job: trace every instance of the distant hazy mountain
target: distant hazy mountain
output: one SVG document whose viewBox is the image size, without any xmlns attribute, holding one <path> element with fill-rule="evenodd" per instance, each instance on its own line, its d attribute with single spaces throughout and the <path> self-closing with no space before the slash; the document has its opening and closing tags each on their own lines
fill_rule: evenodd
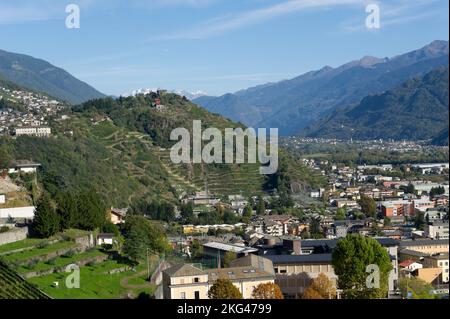
<svg viewBox="0 0 450 319">
<path fill-rule="evenodd" d="M 208 95 L 207 94 L 201 91 L 190 92 L 183 90 L 168 90 L 169 93 L 173 93 L 181 96 L 185 96 L 187 99 L 192 100 L 204 96 Z M 140 89 L 134 90 L 129 94 L 125 94 L 123 95 L 127 96 L 131 95 L 134 96 L 138 94 L 148 94 L 153 92 L 155 93 L 159 90 L 161 89 L 157 88 L 142 88 Z"/>
<path fill-rule="evenodd" d="M 361 99 L 370 94 L 381 93 L 398 85 L 416 76 L 422 75 L 439 66 L 447 66 L 449 49 L 447 41 L 435 41 L 421 49 L 391 58 L 378 58 L 369 56 L 343 65 L 337 68 L 327 66 L 317 71 L 312 71 L 290 80 L 266 84 L 218 97 L 200 97 L 193 101 L 213 112 L 221 114 L 236 121 L 240 121 L 250 126 L 263 127 L 279 127 L 281 135 L 293 135 L 335 109 L 354 103 L 358 103 Z"/>
<path fill-rule="evenodd" d="M 381 94 L 369 96 L 363 99 L 358 105 L 336 110 L 331 114 L 311 127 L 304 130 L 302 136 L 347 139 L 361 139 L 432 140 L 436 145 L 448 144 L 449 117 L 449 80 L 448 67 L 441 67 L 430 72 L 423 76 L 408 81 L 400 86 Z"/>
<path fill-rule="evenodd" d="M 30 56 L 7 52 L 0 49 L 0 77 L 10 81 L 16 84 L 29 89 L 46 93 L 51 96 L 61 99 L 73 104 L 77 104 L 91 99 L 104 97 L 104 95 L 87 84 L 77 79 L 64 70 L 54 66 L 43 60 L 34 58 Z"/>
<path fill-rule="evenodd" d="M 201 91 L 190 92 L 183 90 L 171 90 L 170 92 L 181 96 L 185 96 L 188 99 L 192 101 L 193 100 L 207 95 L 207 94 Z"/>
</svg>

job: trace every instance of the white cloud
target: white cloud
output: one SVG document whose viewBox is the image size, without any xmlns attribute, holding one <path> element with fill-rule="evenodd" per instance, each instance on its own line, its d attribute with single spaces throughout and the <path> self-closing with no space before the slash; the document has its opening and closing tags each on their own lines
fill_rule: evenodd
<svg viewBox="0 0 450 319">
<path fill-rule="evenodd" d="M 432 6 L 437 3 L 444 2 L 448 0 L 393 0 L 389 1 L 374 1 L 380 5 L 381 23 L 381 29 L 391 26 L 409 23 L 445 14 L 442 10 L 437 10 Z M 365 27 L 365 16 L 360 17 L 343 22 L 341 26 L 344 31 L 371 31 Z"/>
<path fill-rule="evenodd" d="M 120 6 L 127 5 L 138 9 L 151 10 L 163 7 L 186 7 L 201 8 L 209 6 L 223 0 L 127 0 L 126 2 L 122 0 L 75 0 L 71 1 L 51 0 L 1 0 L 0 7 L 0 24 L 8 24 L 29 22 L 38 21 L 43 21 L 53 19 L 66 19 L 65 6 L 71 3 L 78 4 L 82 10 L 89 10 L 94 9 L 99 11 L 104 10 L 111 10 L 120 9 Z"/>
<path fill-rule="evenodd" d="M 361 5 L 367 1 L 363 0 L 289 0 L 278 4 L 266 7 L 244 12 L 237 14 L 214 18 L 194 27 L 190 29 L 177 32 L 157 37 L 155 39 L 203 39 L 219 35 L 226 32 L 257 24 L 272 19 L 303 10 L 313 8 L 340 6 Z"/>
<path fill-rule="evenodd" d="M 66 5 L 70 4 L 70 1 L 64 2 L 57 0 L 35 0 L 31 1 L 23 0 L 12 0 L 8 1 L 3 1 L 0 4 L 0 24 L 8 24 L 29 22 L 36 21 L 42 21 L 54 19 L 65 19 L 67 15 L 65 11 Z M 97 4 L 99 0 L 79 0 L 75 2 L 82 8 L 87 8 Z"/>
</svg>

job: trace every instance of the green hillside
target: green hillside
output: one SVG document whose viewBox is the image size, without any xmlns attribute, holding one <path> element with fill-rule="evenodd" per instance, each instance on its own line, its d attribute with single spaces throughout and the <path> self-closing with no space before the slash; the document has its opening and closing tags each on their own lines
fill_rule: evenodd
<svg viewBox="0 0 450 319">
<path fill-rule="evenodd" d="M 382 94 L 365 97 L 358 105 L 339 110 L 303 132 L 303 136 L 348 139 L 363 139 L 428 140 L 436 139 L 435 143 L 440 144 L 445 143 L 449 125 L 448 118 L 449 114 L 448 93 L 448 67 L 443 67 L 434 70 L 424 76 L 413 79 L 396 88 Z"/>
<path fill-rule="evenodd" d="M 43 60 L 34 58 L 30 56 L 0 50 L 0 77 L 8 80 L 28 89 L 43 92 L 70 103 L 80 103 L 95 98 L 103 97 L 104 95 L 86 83 L 77 79 L 64 70 L 53 65 Z"/>
<path fill-rule="evenodd" d="M 26 159 L 36 161 L 42 164 L 39 180 L 45 189 L 53 194 L 65 189 L 72 191 L 85 191 L 93 190 L 102 195 L 106 203 L 116 206 L 127 206 L 138 200 L 163 200 L 175 202 L 185 193 L 194 193 L 208 187 L 209 192 L 218 196 L 233 194 L 253 195 L 277 188 L 278 184 L 287 182 L 285 176 L 289 175 L 291 179 L 304 181 L 320 182 L 304 168 L 289 159 L 290 174 L 276 174 L 269 177 L 259 174 L 260 164 L 172 164 L 169 155 L 171 146 L 175 143 L 169 139 L 171 130 L 178 127 L 185 127 L 192 130 L 192 119 L 201 120 L 203 127 L 234 128 L 237 124 L 209 112 L 174 94 L 159 94 L 115 99 L 109 98 L 91 101 L 73 108 L 67 120 L 56 119 L 51 121 L 53 137 L 45 139 L 26 137 L 0 139 L 0 157 L 4 166 L 14 159 Z M 151 104 L 158 97 L 164 106 L 163 110 L 158 110 Z M 280 167 L 289 161 L 287 155 L 280 151 Z"/>
</svg>

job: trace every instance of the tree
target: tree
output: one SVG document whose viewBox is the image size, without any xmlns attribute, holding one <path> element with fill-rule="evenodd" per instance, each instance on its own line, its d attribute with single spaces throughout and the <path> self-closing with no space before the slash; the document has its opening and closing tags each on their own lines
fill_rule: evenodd
<svg viewBox="0 0 450 319">
<path fill-rule="evenodd" d="M 252 217 L 253 210 L 251 205 L 249 204 L 247 204 L 244 208 L 243 213 L 243 217 L 247 217 L 248 218 Z"/>
<path fill-rule="evenodd" d="M 336 290 L 334 286 L 332 281 L 324 274 L 320 273 L 317 278 L 313 279 L 310 286 L 306 290 L 302 297 L 304 299 L 336 299 Z"/>
<path fill-rule="evenodd" d="M 265 207 L 264 198 L 263 200 L 262 196 L 259 196 L 258 201 L 257 211 L 257 215 L 265 215 Z"/>
<path fill-rule="evenodd" d="M 106 208 L 103 203 L 99 196 L 96 192 L 92 191 L 85 191 L 77 196 L 77 219 L 76 227 L 86 230 L 94 230 L 101 227 L 104 223 L 106 219 Z"/>
<path fill-rule="evenodd" d="M 223 261 L 224 267 L 229 267 L 231 262 L 237 258 L 237 254 L 231 251 L 227 251 L 224 255 L 223 257 Z"/>
<path fill-rule="evenodd" d="M 187 222 L 192 222 L 194 216 L 193 207 L 194 209 L 192 202 L 188 202 L 187 204 L 183 204 L 181 207 L 181 215 L 183 219 Z"/>
<path fill-rule="evenodd" d="M 343 290 L 343 294 L 345 298 L 354 299 L 363 298 L 361 299 L 383 298 L 387 296 L 388 288 L 388 280 L 389 274 L 392 269 L 390 258 L 388 253 L 375 239 L 354 234 L 351 234 L 338 241 L 336 247 L 332 253 L 332 264 L 335 272 L 338 277 L 338 287 Z M 369 280 L 370 285 L 367 285 L 367 281 L 372 278 L 368 276 L 373 276 L 373 278 L 379 278 L 378 286 L 376 280 Z M 379 276 L 374 272 L 374 267 L 379 268 Z"/>
<path fill-rule="evenodd" d="M 118 226 L 113 223 L 114 222 L 108 221 L 104 221 L 106 222 L 102 225 L 101 230 L 104 233 L 111 233 L 115 235 L 115 236 L 119 236 L 120 234 L 120 232 Z"/>
<path fill-rule="evenodd" d="M 262 283 L 257 286 L 252 293 L 252 298 L 257 299 L 284 299 L 284 297 L 279 286 L 277 284 L 273 283 Z"/>
<path fill-rule="evenodd" d="M 310 223 L 310 230 L 309 228 L 310 235 L 312 238 L 319 239 L 324 237 L 322 229 L 320 225 L 320 218 L 313 218 Z"/>
<path fill-rule="evenodd" d="M 403 189 L 405 193 L 410 194 L 415 194 L 415 186 L 411 183 L 406 186 L 401 187 L 401 189 Z"/>
<path fill-rule="evenodd" d="M 53 206 L 52 206 L 48 195 L 44 195 L 38 202 L 34 218 L 33 225 L 33 231 L 35 235 L 41 238 L 47 238 L 52 236 L 58 232 L 60 227 L 59 222 L 59 218 Z"/>
<path fill-rule="evenodd" d="M 240 219 L 233 211 L 229 209 L 225 209 L 224 213 L 223 214 L 223 222 L 226 224 L 236 224 Z"/>
<path fill-rule="evenodd" d="M 208 292 L 208 297 L 211 299 L 242 299 L 243 297 L 239 289 L 234 286 L 230 280 L 224 279 L 217 279 L 217 280 L 213 285 Z"/>
<path fill-rule="evenodd" d="M 63 192 L 56 195 L 57 208 L 57 212 L 60 217 L 61 221 L 61 225 L 62 229 L 68 229 L 76 226 L 77 222 L 77 199 L 75 195 L 71 192 Z"/>
<path fill-rule="evenodd" d="M 376 205 L 376 203 L 374 199 L 366 196 L 362 196 L 360 200 L 359 199 L 359 204 L 361 207 L 362 212 L 368 217 L 372 217 L 372 218 L 376 217 L 377 210 Z"/>
<path fill-rule="evenodd" d="M 343 207 L 339 208 L 338 208 L 336 212 L 335 219 L 336 220 L 344 220 L 346 217 L 346 209 Z"/>
<path fill-rule="evenodd" d="M 302 296 L 302 299 L 324 299 L 320 293 L 310 287 L 308 287 L 304 292 Z"/>
<path fill-rule="evenodd" d="M 201 258 L 203 254 L 203 247 L 197 239 L 194 239 L 192 242 L 190 249 L 191 251 L 191 259 L 193 260 Z"/>
<path fill-rule="evenodd" d="M 429 196 L 432 198 L 436 196 L 438 196 L 444 194 L 445 194 L 445 188 L 440 186 L 438 187 L 433 187 L 430 191 Z"/>
<path fill-rule="evenodd" d="M 425 213 L 420 211 L 419 210 L 416 214 L 414 222 L 415 223 L 415 227 L 420 230 L 424 230 L 425 224 L 426 223 L 425 218 Z"/>
<path fill-rule="evenodd" d="M 162 228 L 157 225 L 153 224 L 143 216 L 133 215 L 126 218 L 124 233 L 125 239 L 123 249 L 125 254 L 132 260 L 136 262 L 145 257 L 149 248 L 152 252 L 163 253 L 167 250 L 168 244 L 166 236 Z"/>
<path fill-rule="evenodd" d="M 409 278 L 405 277 L 400 280 L 399 285 L 400 290 L 404 298 L 421 299 L 434 299 L 437 297 L 430 292 L 434 289 L 432 285 L 419 278 L 413 278 L 415 277 Z"/>
</svg>

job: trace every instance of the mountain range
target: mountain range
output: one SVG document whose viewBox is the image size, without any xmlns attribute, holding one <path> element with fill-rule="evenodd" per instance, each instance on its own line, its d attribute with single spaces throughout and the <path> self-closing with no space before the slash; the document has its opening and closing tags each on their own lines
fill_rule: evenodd
<svg viewBox="0 0 450 319">
<path fill-rule="evenodd" d="M 43 92 L 49 95 L 60 99 L 72 104 L 76 104 L 84 102 L 91 99 L 104 97 L 104 95 L 86 83 L 79 80 L 64 70 L 53 65 L 43 60 L 34 58 L 28 55 L 18 54 L 0 50 L 0 78 L 10 81 L 18 85 L 31 90 Z"/>
<path fill-rule="evenodd" d="M 372 94 L 378 94 L 395 87 L 414 77 L 423 75 L 438 67 L 448 65 L 449 49 L 448 41 L 434 41 L 423 48 L 390 58 L 380 58 L 367 56 L 335 68 L 328 66 L 316 71 L 312 71 L 292 79 L 274 83 L 269 83 L 233 93 L 229 93 L 219 97 L 205 96 L 192 100 L 196 103 L 211 111 L 253 127 L 278 127 L 281 135 L 295 135 L 305 128 L 331 113 L 336 109 L 358 104 L 365 97 Z"/>
<path fill-rule="evenodd" d="M 342 109 L 338 109 L 302 132 L 304 136 L 313 137 L 347 139 L 351 138 L 361 140 L 367 139 L 422 140 L 435 140 L 436 144 L 448 144 L 449 91 L 448 86 L 449 80 L 448 67 L 440 67 L 421 77 L 414 78 L 391 90 L 364 98 L 359 104 Z M 447 141 L 443 138 L 447 134 Z"/>
</svg>

